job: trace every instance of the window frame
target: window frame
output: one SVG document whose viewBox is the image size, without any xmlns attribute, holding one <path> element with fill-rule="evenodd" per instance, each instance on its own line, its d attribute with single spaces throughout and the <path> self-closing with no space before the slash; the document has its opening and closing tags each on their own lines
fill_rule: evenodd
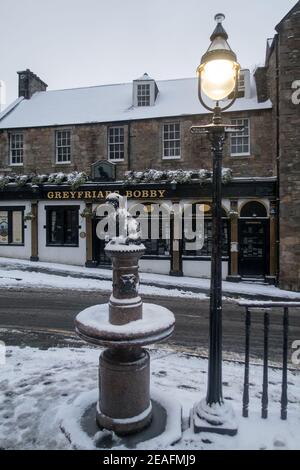
<svg viewBox="0 0 300 470">
<path fill-rule="evenodd" d="M 181 137 L 181 123 L 179 122 L 174 121 L 172 122 L 164 122 L 162 125 L 162 160 L 179 160 L 182 158 Z M 177 142 L 175 141 L 179 141 L 179 155 L 173 156 L 165 156 L 165 149 L 166 151 L 165 143 L 168 142 Z M 179 126 L 179 139 L 173 138 L 175 139 L 165 139 L 165 128 L 168 126 Z M 176 131 L 177 130 L 172 131 L 175 133 Z M 170 129 L 168 132 L 171 133 Z"/>
<path fill-rule="evenodd" d="M 212 216 L 204 217 L 204 223 L 205 239 L 204 244 L 201 250 L 197 250 L 203 252 L 203 254 L 198 254 L 193 251 L 189 251 L 185 250 L 185 243 L 188 241 L 183 236 L 182 245 L 182 259 L 191 261 L 195 260 L 210 261 L 212 256 L 208 249 L 208 240 L 210 240 L 210 245 L 212 242 L 212 236 L 208 237 L 208 227 L 212 231 Z M 230 261 L 230 220 L 226 217 L 222 217 L 222 235 L 225 228 L 226 234 L 226 239 L 222 238 L 222 261 Z"/>
<path fill-rule="evenodd" d="M 55 130 L 55 161 L 57 165 L 66 165 L 71 164 L 72 160 L 72 138 L 71 129 L 66 128 L 64 129 L 59 129 Z M 58 152 L 59 148 L 69 148 L 69 160 L 65 161 L 59 161 L 58 156 Z M 69 145 L 58 145 L 58 135 L 62 133 L 68 133 L 69 135 Z"/>
<path fill-rule="evenodd" d="M 70 248 L 79 247 L 79 232 L 80 228 L 79 221 L 79 215 L 80 205 L 63 205 L 65 206 L 57 205 L 51 205 L 45 206 L 46 214 L 46 224 L 44 228 L 46 229 L 46 247 L 61 247 Z M 51 221 L 50 219 L 52 211 L 63 211 L 63 239 L 58 243 L 51 243 Z M 71 244 L 69 243 L 65 243 L 66 235 L 66 226 L 65 221 L 66 217 L 65 212 L 69 210 L 77 212 L 77 223 L 76 238 L 76 242 Z"/>
<path fill-rule="evenodd" d="M 109 128 L 108 126 L 107 139 L 107 143 L 108 149 L 107 147 L 108 157 L 108 161 L 113 162 L 111 163 L 119 162 L 123 162 L 125 159 L 125 127 L 123 126 L 110 126 Z M 110 131 L 117 129 L 122 130 L 123 132 L 123 142 L 120 141 L 116 142 L 110 142 L 110 136 L 111 138 Z M 123 152 L 120 149 L 119 152 L 123 153 L 123 157 L 124 158 L 111 158 L 111 146 L 117 146 L 115 145 L 123 146 Z M 115 154 L 116 152 L 114 149 L 113 153 Z M 116 137 L 114 134 L 112 137 Z M 119 135 L 119 140 L 120 138 L 120 133 Z"/>
<path fill-rule="evenodd" d="M 10 166 L 16 167 L 25 165 L 24 164 L 24 133 L 22 132 L 17 132 L 10 132 L 9 135 L 9 162 Z M 15 151 L 19 151 L 17 150 L 21 150 L 22 154 L 22 158 L 21 156 L 22 161 L 21 162 L 13 163 L 13 159 L 12 152 Z M 13 137 L 15 137 L 16 136 L 21 136 L 22 138 L 22 146 L 18 148 L 19 147 L 14 147 L 13 149 L 12 145 Z"/>
<path fill-rule="evenodd" d="M 171 239 L 170 235 L 171 227 L 171 223 L 168 217 L 164 218 L 160 212 L 158 218 L 153 216 L 151 212 L 148 212 L 146 216 L 148 225 L 148 239 L 142 239 L 142 243 L 144 244 L 146 249 L 145 253 L 141 259 L 154 259 L 169 260 L 171 257 Z M 152 239 L 151 235 L 152 221 L 154 219 L 158 219 L 159 229 L 159 239 Z M 163 227 L 165 223 L 163 219 L 166 219 L 169 224 L 169 238 L 163 238 Z M 164 254 L 160 254 L 159 252 L 161 248 L 164 248 Z"/>
<path fill-rule="evenodd" d="M 8 243 L 1 243 L 0 241 L 0 247 L 5 246 L 24 246 L 25 244 L 25 229 L 24 218 L 25 206 L 0 206 L 0 212 L 8 212 Z M 22 230 L 21 235 L 22 239 L 21 243 L 16 243 L 11 241 L 13 236 L 13 212 L 21 212 L 22 214 L 22 222 L 21 220 Z"/>
<path fill-rule="evenodd" d="M 241 72 L 238 79 L 238 92 L 243 93 L 244 93 L 245 96 L 246 86 L 246 80 L 245 73 Z"/>
<path fill-rule="evenodd" d="M 251 119 L 248 117 L 244 117 L 240 118 L 232 118 L 231 120 L 231 124 L 234 125 L 244 125 L 243 123 L 244 121 L 248 121 L 248 134 L 246 135 L 239 135 L 245 130 L 241 131 L 232 133 L 230 137 L 230 156 L 233 157 L 247 157 L 251 156 Z M 233 139 L 235 139 L 236 138 L 248 138 L 248 152 L 238 152 L 234 153 L 232 149 L 233 149 Z M 242 121 L 242 123 L 239 122 Z"/>
<path fill-rule="evenodd" d="M 140 107 L 147 107 L 151 105 L 151 84 L 149 83 L 138 83 L 137 86 L 137 92 L 136 90 L 137 96 L 137 106 Z M 140 91 L 143 91 L 143 93 L 140 93 Z M 145 91 L 146 89 L 147 91 L 146 93 Z"/>
</svg>

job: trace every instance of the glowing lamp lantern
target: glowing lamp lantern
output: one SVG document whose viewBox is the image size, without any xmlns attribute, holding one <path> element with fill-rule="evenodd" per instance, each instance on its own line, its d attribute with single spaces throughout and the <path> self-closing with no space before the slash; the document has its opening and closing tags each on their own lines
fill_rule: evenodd
<svg viewBox="0 0 300 470">
<path fill-rule="evenodd" d="M 217 14 L 215 18 L 217 25 L 210 39 L 211 40 L 211 44 L 207 51 L 203 56 L 200 64 L 197 70 L 199 78 L 199 92 L 203 91 L 205 95 L 214 101 L 218 102 L 228 97 L 237 87 L 240 68 L 240 65 L 238 64 L 236 55 L 232 50 L 227 42 L 228 36 L 222 25 L 222 23 L 225 18 L 224 14 Z"/>
</svg>

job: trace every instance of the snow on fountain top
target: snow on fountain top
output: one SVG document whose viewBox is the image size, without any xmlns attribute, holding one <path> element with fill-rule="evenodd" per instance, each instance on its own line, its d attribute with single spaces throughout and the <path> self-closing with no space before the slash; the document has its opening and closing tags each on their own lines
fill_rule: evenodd
<svg viewBox="0 0 300 470">
<path fill-rule="evenodd" d="M 143 318 L 123 325 L 112 325 L 109 320 L 109 315 L 108 304 L 102 304 L 89 307 L 78 314 L 75 321 L 77 334 L 92 343 L 111 347 L 116 346 L 140 345 L 140 346 L 157 342 L 166 338 L 172 334 L 174 328 L 175 320 L 174 314 L 167 309 L 161 306 L 153 304 L 143 304 Z"/>
<path fill-rule="evenodd" d="M 127 210 L 126 198 L 117 193 L 110 193 L 106 199 L 106 203 L 112 205 L 115 210 L 108 218 L 112 217 L 119 226 L 119 231 L 120 235 L 118 237 L 114 237 L 106 246 L 105 250 L 111 252 L 139 252 L 145 250 L 145 246 L 141 243 L 141 236 L 140 225 L 137 221 Z"/>
</svg>

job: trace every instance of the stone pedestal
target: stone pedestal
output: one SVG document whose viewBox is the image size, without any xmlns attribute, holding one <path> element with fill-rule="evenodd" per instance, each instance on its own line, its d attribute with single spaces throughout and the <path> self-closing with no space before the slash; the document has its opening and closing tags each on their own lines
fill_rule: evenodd
<svg viewBox="0 0 300 470">
<path fill-rule="evenodd" d="M 150 424 L 152 415 L 152 407 L 150 399 L 150 360 L 148 352 L 141 348 L 135 348 L 132 350 L 108 349 L 103 352 L 100 357 L 99 374 L 99 387 L 100 391 L 97 409 L 97 421 L 100 427 L 112 430 L 121 435 L 139 431 Z"/>
<path fill-rule="evenodd" d="M 109 303 L 109 319 L 111 324 L 118 325 L 126 324 L 131 321 L 135 321 L 142 318 L 142 302 L 141 298 L 138 294 L 139 277 L 138 270 L 138 263 L 139 259 L 144 253 L 144 248 L 136 248 L 137 251 L 125 251 L 126 245 L 124 248 L 124 252 L 117 252 L 113 250 L 113 247 L 106 249 L 106 254 L 112 259 L 113 279 L 113 291 Z"/>
<path fill-rule="evenodd" d="M 151 423 L 152 413 L 152 403 L 150 399 L 150 361 L 148 352 L 141 347 L 166 338 L 172 334 L 175 322 L 174 315 L 163 307 L 150 304 L 143 304 L 138 292 L 139 279 L 138 272 L 138 260 L 144 254 L 145 249 L 143 245 L 123 245 L 110 242 L 106 248 L 106 253 L 112 258 L 113 276 L 113 290 L 109 303 L 91 307 L 78 314 L 76 318 L 76 330 L 82 339 L 94 344 L 104 345 L 108 348 L 100 355 L 99 376 L 99 399 L 97 405 L 96 419 L 99 427 L 109 429 L 120 435 L 126 435 L 139 432 Z"/>
</svg>

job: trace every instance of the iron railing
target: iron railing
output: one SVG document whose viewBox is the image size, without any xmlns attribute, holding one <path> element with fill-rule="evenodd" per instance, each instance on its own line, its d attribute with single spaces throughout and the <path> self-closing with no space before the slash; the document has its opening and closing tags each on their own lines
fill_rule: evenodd
<svg viewBox="0 0 300 470">
<path fill-rule="evenodd" d="M 251 319 L 253 311 L 263 311 L 264 316 L 263 363 L 263 382 L 262 387 L 261 416 L 264 420 L 268 418 L 268 387 L 269 383 L 268 379 L 269 367 L 269 339 L 270 313 L 272 309 L 283 309 L 283 313 L 282 324 L 283 328 L 282 333 L 282 376 L 281 399 L 281 420 L 287 420 L 288 398 L 288 349 L 289 327 L 289 308 L 300 308 L 300 302 L 268 302 L 246 301 L 242 301 L 238 304 L 246 309 L 245 326 L 245 366 L 244 375 L 243 404 L 242 415 L 247 418 L 249 415 L 249 400 L 250 402 L 249 389 L 250 358 Z"/>
</svg>

